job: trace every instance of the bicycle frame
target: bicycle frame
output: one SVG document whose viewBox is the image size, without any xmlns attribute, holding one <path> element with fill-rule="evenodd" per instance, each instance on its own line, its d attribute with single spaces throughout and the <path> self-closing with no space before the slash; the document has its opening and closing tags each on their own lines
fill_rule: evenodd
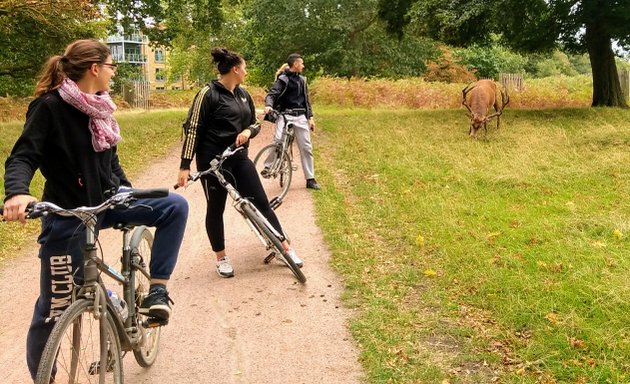
<svg viewBox="0 0 630 384">
<path fill-rule="evenodd" d="M 52 203 L 42 202 L 33 203 L 27 210 L 29 219 L 34 219 L 49 214 L 54 214 L 64 217 L 71 217 L 79 219 L 85 227 L 86 241 L 83 253 L 84 260 L 83 271 L 83 284 L 74 288 L 72 294 L 72 302 L 84 298 L 93 302 L 94 314 L 95 319 L 100 320 L 108 313 L 114 314 L 113 318 L 122 350 L 127 351 L 131 350 L 141 341 L 142 335 L 138 328 L 135 304 L 135 273 L 139 270 L 149 279 L 147 272 L 136 263 L 131 247 L 131 232 L 135 226 L 121 223 L 115 224 L 114 229 L 123 231 L 123 244 L 121 260 L 122 266 L 121 271 L 116 270 L 98 256 L 96 229 L 99 214 L 105 211 L 116 207 L 133 208 L 148 208 L 140 204 L 130 206 L 137 198 L 154 198 L 166 196 L 169 192 L 164 189 L 155 189 L 151 190 L 131 190 L 118 193 L 98 206 L 94 207 L 81 207 L 74 209 L 64 209 Z M 123 296 L 128 306 L 129 313 L 127 318 L 123 321 L 107 296 L 104 282 L 100 276 L 101 272 L 123 286 Z M 100 321 L 100 327 L 104 328 L 106 322 Z M 101 328 L 101 338 L 104 338 L 105 331 Z M 106 349 L 105 343 L 101 339 L 101 347 Z M 101 356 L 103 360 L 107 357 Z"/>
<path fill-rule="evenodd" d="M 106 312 L 106 307 L 100 304 L 102 299 L 109 307 L 110 313 L 117 314 L 113 317 L 123 351 L 130 351 L 140 341 L 142 336 L 138 329 L 136 308 L 134 304 L 136 300 L 134 285 L 136 271 L 147 274 L 140 266 L 135 267 L 130 242 L 131 232 L 135 227 L 121 224 L 117 224 L 114 228 L 123 231 L 123 244 L 121 260 L 122 267 L 120 272 L 103 261 L 97 254 L 98 249 L 95 243 L 96 238 L 90 229 L 87 230 L 92 234 L 88 236 L 88 241 L 93 241 L 86 244 L 84 256 L 84 283 L 78 289 L 73 297 L 73 301 L 77 298 L 86 298 L 94 301 L 94 308 L 100 309 L 94 313 L 98 320 Z M 123 298 L 127 305 L 129 312 L 127 318 L 123 321 L 111 304 L 111 300 L 107 299 L 105 285 L 98 272 L 105 274 L 123 287 Z M 145 275 L 148 279 L 150 276 Z"/>
<path fill-rule="evenodd" d="M 277 156 L 270 167 L 270 173 L 274 174 L 278 172 L 282 164 L 282 154 L 286 152 L 288 156 L 291 163 L 291 166 L 294 171 L 298 168 L 293 165 L 293 153 L 292 146 L 295 139 L 295 132 L 293 123 L 288 123 L 286 116 L 291 114 L 292 110 L 288 110 L 281 112 L 277 112 L 281 116 L 284 125 L 282 128 L 282 134 L 280 140 L 275 143 L 279 149 L 278 153 L 281 155 Z"/>
<path fill-rule="evenodd" d="M 280 153 L 287 153 L 291 162 L 291 166 L 295 172 L 296 168 L 293 164 L 293 154 L 292 145 L 294 141 L 295 137 L 295 131 L 292 123 L 287 123 L 286 113 L 281 113 L 283 118 L 284 126 L 282 130 L 282 135 L 280 143 Z M 276 163 L 278 160 L 276 158 Z"/>
<path fill-rule="evenodd" d="M 267 263 L 276 256 L 276 253 L 280 253 L 283 262 L 289 266 L 292 272 L 301 283 L 305 282 L 306 278 L 294 261 L 288 255 L 282 244 L 286 239 L 285 235 L 276 230 L 255 206 L 252 202 L 242 196 L 232 184 L 228 182 L 221 171 L 223 162 L 228 158 L 245 147 L 236 147 L 230 146 L 221 155 L 211 161 L 209 169 L 199 172 L 190 173 L 188 179 L 188 184 L 198 180 L 203 176 L 210 174 L 217 178 L 220 184 L 227 192 L 233 201 L 233 206 L 245 220 L 265 248 L 273 251 L 263 260 Z M 177 189 L 179 185 L 173 187 Z"/>
<path fill-rule="evenodd" d="M 190 179 L 192 183 L 203 176 L 210 174 L 217 178 L 222 187 L 224 187 L 233 201 L 233 206 L 245 220 L 261 242 L 267 249 L 271 248 L 270 242 L 263 237 L 259 230 L 252 222 L 248 216 L 244 212 L 243 206 L 248 205 L 265 223 L 276 237 L 281 241 L 285 241 L 285 236 L 277 231 L 249 200 L 241 196 L 235 187 L 227 181 L 221 171 L 222 164 L 226 159 L 244 148 L 240 147 L 233 149 L 229 146 L 218 159 L 213 159 L 208 170 L 191 174 Z"/>
</svg>

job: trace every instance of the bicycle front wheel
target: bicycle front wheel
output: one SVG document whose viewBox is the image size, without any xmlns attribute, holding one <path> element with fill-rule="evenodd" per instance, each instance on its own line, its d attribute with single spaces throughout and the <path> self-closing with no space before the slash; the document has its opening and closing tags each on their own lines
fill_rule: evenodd
<svg viewBox="0 0 630 384">
<path fill-rule="evenodd" d="M 270 224 L 261 218 L 260 213 L 255 212 L 249 205 L 244 205 L 243 210 L 247 216 L 258 229 L 261 235 L 267 240 L 277 253 L 281 255 L 283 260 L 293 273 L 300 283 L 306 283 L 306 278 L 302 271 L 287 254 L 282 245 L 281 241 L 272 231 L 269 226 Z"/>
<path fill-rule="evenodd" d="M 146 323 L 147 317 L 138 313 L 141 303 L 148 294 L 150 286 L 150 273 L 149 269 L 153 240 L 153 236 L 146 226 L 137 227 L 132 236 L 130 244 L 132 260 L 132 267 L 133 279 L 135 286 L 135 291 L 137 322 L 138 329 L 142 334 L 139 344 L 133 350 L 135 359 L 141 367 L 148 367 L 153 364 L 158 354 L 161 327 L 148 327 Z"/>
<path fill-rule="evenodd" d="M 282 152 L 277 144 L 270 144 L 260 150 L 254 159 L 254 163 L 262 184 L 267 196 L 270 201 L 275 198 L 282 200 L 287 194 L 291 183 L 293 170 L 290 158 L 288 153 Z M 266 172 L 263 170 L 267 168 Z"/>
<path fill-rule="evenodd" d="M 123 374 L 121 348 L 117 332 L 110 313 L 98 320 L 94 316 L 93 301 L 81 299 L 74 302 L 62 315 L 58 320 L 48 340 L 41 359 L 36 378 L 35 384 L 64 383 L 99 383 L 101 372 L 105 373 L 103 383 L 112 384 L 118 384 L 123 383 Z M 103 338 L 107 352 L 105 368 L 101 367 L 100 321 L 105 321 Z"/>
</svg>

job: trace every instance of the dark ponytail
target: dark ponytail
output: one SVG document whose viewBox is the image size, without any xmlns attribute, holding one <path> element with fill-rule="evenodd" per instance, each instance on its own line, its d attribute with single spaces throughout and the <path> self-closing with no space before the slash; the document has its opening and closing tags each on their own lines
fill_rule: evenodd
<svg viewBox="0 0 630 384">
<path fill-rule="evenodd" d="M 239 54 L 235 52 L 222 48 L 217 47 L 212 49 L 211 54 L 213 57 L 213 61 L 217 64 L 217 68 L 220 74 L 223 75 L 229 73 L 233 67 L 237 66 L 243 63 L 244 61 L 243 57 Z"/>
<path fill-rule="evenodd" d="M 37 83 L 35 91 L 35 97 L 38 97 L 45 93 L 58 88 L 66 77 L 76 82 L 81 79 L 93 63 L 104 63 L 111 54 L 109 48 L 103 43 L 94 39 L 86 39 L 84 40 L 78 40 L 72 43 L 67 47 L 63 56 L 57 55 L 50 57 L 44 66 Z"/>
</svg>

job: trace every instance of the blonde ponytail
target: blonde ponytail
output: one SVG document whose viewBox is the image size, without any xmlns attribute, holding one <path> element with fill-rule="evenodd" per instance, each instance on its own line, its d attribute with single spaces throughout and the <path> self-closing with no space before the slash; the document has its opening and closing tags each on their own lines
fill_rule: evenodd
<svg viewBox="0 0 630 384">
<path fill-rule="evenodd" d="M 285 70 L 285 69 L 289 67 L 290 66 L 286 63 L 284 63 L 277 71 L 275 75 L 276 80 Z"/>
</svg>

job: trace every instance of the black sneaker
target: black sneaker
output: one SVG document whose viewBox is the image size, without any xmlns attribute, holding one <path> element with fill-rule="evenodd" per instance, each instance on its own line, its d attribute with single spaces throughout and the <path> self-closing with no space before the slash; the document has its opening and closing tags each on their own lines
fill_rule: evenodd
<svg viewBox="0 0 630 384">
<path fill-rule="evenodd" d="M 170 307 L 169 302 L 173 303 L 168 294 L 168 291 L 164 288 L 159 287 L 155 288 L 152 288 L 149 293 L 144 299 L 139 309 L 139 313 L 145 315 L 159 319 L 168 320 L 172 311 Z"/>
<path fill-rule="evenodd" d="M 320 190 L 321 188 L 321 187 L 313 177 L 312 179 L 308 179 L 306 183 L 306 188 L 309 189 Z"/>
</svg>

